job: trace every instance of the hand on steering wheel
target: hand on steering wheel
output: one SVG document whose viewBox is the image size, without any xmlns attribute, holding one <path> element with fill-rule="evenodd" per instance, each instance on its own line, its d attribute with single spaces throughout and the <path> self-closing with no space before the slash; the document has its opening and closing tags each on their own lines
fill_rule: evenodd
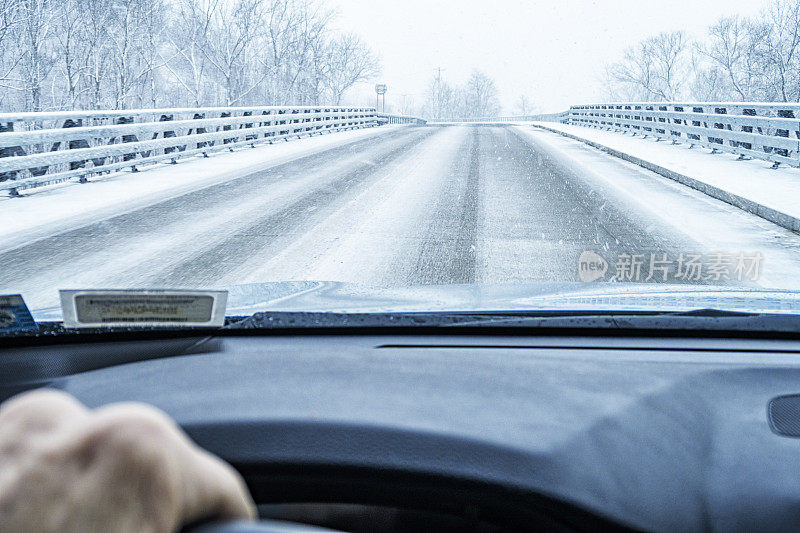
<svg viewBox="0 0 800 533">
<path fill-rule="evenodd" d="M 241 477 L 232 467 L 196 446 L 171 419 L 155 408 L 140 404 L 118 404 L 90 410 L 65 393 L 53 390 L 40 390 L 19 395 L 0 406 L 0 533 L 24 531 L 53 532 L 149 532 L 156 533 L 176 531 L 184 525 L 208 518 L 253 519 L 256 514 L 254 504 Z"/>
</svg>

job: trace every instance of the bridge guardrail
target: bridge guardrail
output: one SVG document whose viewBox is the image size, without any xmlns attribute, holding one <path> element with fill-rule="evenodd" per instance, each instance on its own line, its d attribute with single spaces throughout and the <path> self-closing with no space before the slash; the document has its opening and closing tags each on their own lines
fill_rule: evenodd
<svg viewBox="0 0 800 533">
<path fill-rule="evenodd" d="M 0 190 L 8 190 L 13 197 L 18 190 L 76 178 L 84 182 L 89 175 L 127 168 L 138 170 L 138 166 L 168 160 L 176 162 L 178 158 L 279 140 L 298 136 L 375 126 L 386 123 L 372 108 L 348 107 L 302 107 L 271 106 L 267 107 L 211 108 L 80 111 L 31 113 L 0 113 Z"/>
<path fill-rule="evenodd" d="M 425 125 L 428 120 L 419 117 L 393 114 L 378 113 L 378 122 L 382 124 L 408 124 Z"/>
<path fill-rule="evenodd" d="M 558 122 L 564 122 L 568 116 L 568 111 L 560 113 L 543 114 L 488 117 L 454 118 L 442 119 L 428 120 L 428 124 L 445 123 L 502 123 L 525 122 L 539 121 Z"/>
<path fill-rule="evenodd" d="M 572 106 L 566 123 L 654 137 L 659 140 L 667 140 L 705 147 L 715 152 L 726 152 L 738 155 L 742 159 L 751 158 L 769 161 L 776 167 L 781 163 L 800 168 L 800 104 L 772 103 L 684 103 L 645 102 L 641 103 L 610 103 Z"/>
</svg>

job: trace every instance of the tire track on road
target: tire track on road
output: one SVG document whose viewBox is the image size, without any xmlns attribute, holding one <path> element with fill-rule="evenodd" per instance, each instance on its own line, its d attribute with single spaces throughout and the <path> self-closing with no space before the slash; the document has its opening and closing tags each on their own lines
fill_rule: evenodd
<svg viewBox="0 0 800 533">
<path fill-rule="evenodd" d="M 360 165 L 347 173 L 319 188 L 300 196 L 277 211 L 249 221 L 248 226 L 237 230 L 216 245 L 203 250 L 192 257 L 183 260 L 157 275 L 154 282 L 166 286 L 178 286 L 196 282 L 214 283 L 228 272 L 245 263 L 254 255 L 265 256 L 264 250 L 270 249 L 277 253 L 296 237 L 306 232 L 308 228 L 327 216 L 341 204 L 376 180 L 381 170 L 403 156 L 436 132 L 426 129 L 421 134 L 414 136 L 412 141 L 403 144 L 377 160 L 365 165 Z"/>
<path fill-rule="evenodd" d="M 698 244 L 670 227 L 640 218 L 630 205 L 621 202 L 620 198 L 601 186 L 580 168 L 549 147 L 521 134 L 514 127 L 500 128 L 504 141 L 495 142 L 495 146 L 508 145 L 513 156 L 492 163 L 490 173 L 508 180 L 507 190 L 495 189 L 495 206 L 504 206 L 508 224 L 495 223 L 485 234 L 486 252 L 484 263 L 486 270 L 485 281 L 579 281 L 577 268 L 579 255 L 585 251 L 595 251 L 609 262 L 609 275 L 613 274 L 615 261 L 622 255 L 641 255 L 645 262 L 641 267 L 641 282 L 649 275 L 650 256 L 677 259 L 680 253 L 689 254 L 697 251 Z M 675 283 L 675 265 L 671 265 L 666 278 Z M 657 271 L 655 281 L 663 281 L 664 275 Z"/>
<path fill-rule="evenodd" d="M 476 244 L 481 206 L 482 154 L 486 147 L 483 139 L 485 132 L 481 127 L 472 127 L 468 139 L 458 153 L 468 153 L 469 157 L 459 157 L 447 178 L 448 182 L 442 189 L 442 194 L 437 200 L 437 206 L 423 234 L 415 265 L 406 278 L 406 282 L 410 285 L 473 283 L 476 277 Z"/>
</svg>

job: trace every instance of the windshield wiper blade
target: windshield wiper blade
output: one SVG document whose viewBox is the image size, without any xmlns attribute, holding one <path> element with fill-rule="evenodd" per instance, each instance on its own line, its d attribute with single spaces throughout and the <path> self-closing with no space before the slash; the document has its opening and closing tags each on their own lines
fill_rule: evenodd
<svg viewBox="0 0 800 533">
<path fill-rule="evenodd" d="M 700 309 L 691 311 L 645 312 L 622 312 L 604 311 L 554 314 L 535 316 L 530 315 L 477 317 L 472 321 L 450 325 L 455 327 L 476 326 L 514 328 L 560 329 L 565 328 L 592 329 L 700 331 L 738 331 L 800 333 L 800 316 L 792 314 L 764 313 L 722 310 L 718 309 Z"/>
<path fill-rule="evenodd" d="M 516 311 L 375 313 L 287 312 L 258 313 L 238 321 L 232 321 L 225 329 L 271 330 L 292 329 L 312 329 L 437 328 L 465 328 L 562 329 L 649 330 L 744 331 L 800 333 L 800 315 L 732 311 L 717 309 L 699 309 L 687 311 L 654 311 L 644 310 L 622 311 L 550 310 L 520 312 Z"/>
<path fill-rule="evenodd" d="M 468 311 L 464 312 L 400 312 L 386 313 L 310 312 L 281 311 L 277 312 L 260 312 L 250 316 L 227 317 L 224 328 L 176 328 L 155 327 L 84 329 L 67 329 L 59 322 L 40 323 L 39 331 L 0 335 L 6 342 L 12 338 L 48 338 L 52 340 L 76 337 L 106 337 L 116 335 L 169 335 L 177 333 L 183 336 L 269 332 L 295 331 L 312 333 L 327 330 L 351 333 L 387 330 L 414 332 L 438 330 L 461 331 L 477 330 L 488 331 L 514 330 L 515 335 L 527 332 L 570 334 L 590 333 L 607 334 L 635 332 L 671 332 L 676 334 L 739 333 L 783 334 L 794 337 L 800 336 L 800 315 L 733 311 L 714 309 L 700 309 L 688 311 L 625 310 L 621 311 L 595 310 Z"/>
</svg>

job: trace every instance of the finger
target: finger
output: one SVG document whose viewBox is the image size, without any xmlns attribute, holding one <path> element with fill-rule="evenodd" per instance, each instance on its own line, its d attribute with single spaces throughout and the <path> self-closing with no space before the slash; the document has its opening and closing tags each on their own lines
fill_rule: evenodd
<svg viewBox="0 0 800 533">
<path fill-rule="evenodd" d="M 183 524 L 206 518 L 254 519 L 256 515 L 255 506 L 241 476 L 228 464 L 196 446 L 180 427 L 161 410 L 141 404 L 123 403 L 106 406 L 96 411 L 96 423 L 101 426 L 111 423 L 116 434 L 132 432 L 140 439 L 157 440 L 162 443 L 164 455 L 176 462 L 176 471 L 180 473 L 179 485 L 182 491 L 180 514 Z"/>
<path fill-rule="evenodd" d="M 43 388 L 21 393 L 7 400 L 0 405 L 0 423 L 12 418 L 19 418 L 33 415 L 40 418 L 54 418 L 75 413 L 87 414 L 89 412 L 87 408 L 72 396 L 60 390 Z"/>
<path fill-rule="evenodd" d="M 185 494 L 184 524 L 207 518 L 254 520 L 257 516 L 256 508 L 243 479 L 237 471 L 220 459 L 193 445 L 193 457 L 184 482 Z"/>
<path fill-rule="evenodd" d="M 0 442 L 2 437 L 29 438 L 37 434 L 48 432 L 62 424 L 73 424 L 78 420 L 88 418 L 89 410 L 74 398 L 64 392 L 53 389 L 39 389 L 20 394 L 4 402 L 0 408 L 0 427 L 4 428 L 0 434 Z"/>
<path fill-rule="evenodd" d="M 178 427 L 162 412 L 150 406 L 134 403 L 120 403 L 106 406 L 94 411 L 86 427 L 76 429 L 68 451 L 74 462 L 80 466 L 84 476 L 83 493 L 88 501 L 105 501 L 103 513 L 117 514 L 115 531 L 172 531 L 180 528 L 183 503 L 183 465 L 192 452 L 189 443 L 180 436 Z M 108 521 L 101 517 L 99 521 Z"/>
</svg>

